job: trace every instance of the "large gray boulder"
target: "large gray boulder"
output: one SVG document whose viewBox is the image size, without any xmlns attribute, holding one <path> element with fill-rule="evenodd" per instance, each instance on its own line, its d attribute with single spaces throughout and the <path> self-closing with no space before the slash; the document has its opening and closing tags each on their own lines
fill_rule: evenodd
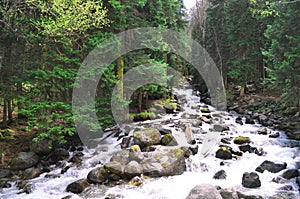
<svg viewBox="0 0 300 199">
<path fill-rule="evenodd" d="M 108 179 L 108 174 L 109 176 L 108 170 L 103 167 L 99 167 L 97 168 L 96 168 L 90 171 L 87 177 L 87 179 L 89 183 L 100 184 L 104 182 Z"/>
<path fill-rule="evenodd" d="M 154 145 L 160 144 L 161 139 L 161 135 L 159 131 L 156 129 L 152 128 L 148 128 L 146 129 L 142 129 L 134 132 L 133 134 L 134 140 L 134 144 L 138 145 L 142 148 L 149 146 Z"/>
<path fill-rule="evenodd" d="M 44 139 L 46 140 L 42 140 L 38 142 L 33 141 L 30 146 L 30 151 L 31 151 L 39 155 L 46 155 L 50 153 L 51 151 L 52 141 L 50 140 Z"/>
<path fill-rule="evenodd" d="M 24 170 L 31 167 L 35 166 L 38 163 L 39 159 L 38 155 L 37 155 L 33 152 L 21 152 L 17 154 L 16 157 L 14 157 L 11 163 L 11 169 L 14 170 Z"/>
<path fill-rule="evenodd" d="M 255 171 L 262 173 L 266 170 L 272 173 L 276 173 L 284 169 L 286 169 L 287 165 L 288 164 L 284 162 L 280 163 L 276 163 L 271 161 L 265 160 L 267 161 L 264 161 L 261 165 L 257 167 Z"/>
<path fill-rule="evenodd" d="M 81 180 L 78 180 L 74 182 L 73 182 L 67 186 L 66 190 L 69 192 L 76 193 L 76 194 L 79 193 L 83 192 L 86 188 L 90 186 L 90 184 L 86 181 L 88 180 L 83 179 L 79 179 Z"/>
<path fill-rule="evenodd" d="M 190 191 L 190 192 L 186 199 L 222 199 L 222 197 L 218 191 L 213 185 L 207 184 L 201 184 L 196 186 Z"/>
<path fill-rule="evenodd" d="M 181 148 L 177 147 L 178 148 L 164 148 L 158 149 L 154 152 L 145 153 L 144 157 L 145 157 L 141 162 L 141 167 L 142 165 L 144 175 L 146 175 L 152 177 L 170 176 L 182 174 L 185 170 L 186 166 L 185 163 L 184 152 Z"/>
</svg>

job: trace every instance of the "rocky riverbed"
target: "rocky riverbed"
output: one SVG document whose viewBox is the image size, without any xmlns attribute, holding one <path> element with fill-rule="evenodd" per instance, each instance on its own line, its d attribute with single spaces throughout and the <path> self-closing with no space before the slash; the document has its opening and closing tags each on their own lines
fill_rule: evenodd
<svg viewBox="0 0 300 199">
<path fill-rule="evenodd" d="M 268 113 L 264 114 L 244 111 L 240 112 L 238 107 L 232 107 L 230 112 L 221 112 L 208 105 L 201 103 L 197 94 L 189 85 L 185 84 L 180 88 L 174 89 L 177 99 L 172 106 L 165 107 L 160 104 L 154 104 L 151 108 L 156 117 L 150 120 L 121 125 L 106 130 L 102 138 L 93 140 L 96 148 L 90 149 L 82 146 L 59 148 L 49 150 L 47 141 L 32 145 L 29 152 L 21 152 L 15 156 L 9 166 L 0 170 L 1 186 L 0 194 L 1 198 L 112 198 L 153 198 L 188 199 L 197 198 L 204 199 L 281 198 L 296 198 L 299 194 L 300 144 L 296 137 L 288 136 L 282 131 L 272 128 L 273 124 L 284 125 L 279 121 L 273 119 Z"/>
</svg>

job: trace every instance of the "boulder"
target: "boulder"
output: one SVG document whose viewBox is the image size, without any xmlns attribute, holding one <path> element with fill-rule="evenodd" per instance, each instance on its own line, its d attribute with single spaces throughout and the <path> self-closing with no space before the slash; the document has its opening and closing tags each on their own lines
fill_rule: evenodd
<svg viewBox="0 0 300 199">
<path fill-rule="evenodd" d="M 287 165 L 288 164 L 284 162 L 282 163 L 277 163 L 270 161 L 267 160 L 265 161 L 259 166 L 254 170 L 261 173 L 262 173 L 266 170 L 272 173 L 276 173 L 284 169 L 286 169 Z"/>
<path fill-rule="evenodd" d="M 144 158 L 144 155 L 143 155 L 139 146 L 140 145 L 134 145 L 130 147 L 129 152 L 129 161 L 133 161 L 132 160 L 139 162 Z"/>
<path fill-rule="evenodd" d="M 239 199 L 237 192 L 231 189 L 222 189 L 219 191 L 223 199 Z"/>
<path fill-rule="evenodd" d="M 130 159 L 129 158 L 129 152 L 130 154 L 129 150 L 121 150 L 116 152 L 115 152 L 110 159 L 110 162 L 117 162 L 121 164 L 122 165 L 127 165 L 125 164 L 129 163 Z"/>
<path fill-rule="evenodd" d="M 277 132 L 270 134 L 269 137 L 272 138 L 277 138 L 281 135 L 280 134 L 279 132 Z"/>
<path fill-rule="evenodd" d="M 140 176 L 141 175 L 143 171 L 141 166 L 138 162 L 134 161 L 129 162 L 127 165 L 126 165 L 124 169 L 124 173 L 123 174 L 125 179 L 130 179 L 136 176 Z"/>
<path fill-rule="evenodd" d="M 250 173 L 246 172 L 243 174 L 242 181 L 242 185 L 247 188 L 256 188 L 261 186 L 261 184 L 258 174 L 256 172 L 252 172 Z"/>
<path fill-rule="evenodd" d="M 99 167 L 97 168 L 96 168 L 92 170 L 88 173 L 87 179 L 89 183 L 100 184 L 106 181 L 108 177 L 108 170 L 103 167 Z"/>
<path fill-rule="evenodd" d="M 208 184 L 201 184 L 196 186 L 190 191 L 190 192 L 186 199 L 222 199 L 222 197 L 218 190 L 212 185 Z"/>
<path fill-rule="evenodd" d="M 153 145 L 159 144 L 161 139 L 161 135 L 159 131 L 156 129 L 152 128 L 148 128 L 146 129 L 142 129 L 134 132 L 133 134 L 134 140 L 134 144 L 138 145 L 142 148 Z"/>
<path fill-rule="evenodd" d="M 43 173 L 43 171 L 41 169 L 32 167 L 33 168 L 29 168 L 25 170 L 22 176 L 23 179 L 27 180 L 35 178 L 39 176 L 41 176 L 39 175 Z"/>
<path fill-rule="evenodd" d="M 254 118 L 253 120 L 251 117 L 250 117 L 246 117 L 245 124 L 255 124 Z"/>
<path fill-rule="evenodd" d="M 219 147 L 221 148 L 217 150 L 216 155 L 215 157 L 218 158 L 225 160 L 230 159 L 232 159 L 232 154 L 230 150 L 228 148 L 224 147 Z"/>
<path fill-rule="evenodd" d="M 248 144 L 244 144 L 244 145 L 239 146 L 240 151 L 245 152 L 250 152 L 251 148 L 252 147 Z"/>
<path fill-rule="evenodd" d="M 260 135 L 267 135 L 268 133 L 268 132 L 267 128 L 262 128 L 258 129 L 257 133 Z"/>
<path fill-rule="evenodd" d="M 239 136 L 237 137 L 235 137 L 233 141 L 234 143 L 240 145 L 248 143 L 252 142 L 251 141 L 249 137 Z"/>
<path fill-rule="evenodd" d="M 53 164 L 57 163 L 59 161 L 67 159 L 69 157 L 69 153 L 66 149 L 62 148 L 58 148 L 53 151 L 52 152 L 50 156 L 51 161 L 49 161 Z"/>
<path fill-rule="evenodd" d="M 213 175 L 213 179 L 226 179 L 227 176 L 225 171 L 223 170 L 219 170 L 221 171 L 216 172 L 214 176 Z"/>
<path fill-rule="evenodd" d="M 221 132 L 230 130 L 229 129 L 229 127 L 224 124 L 217 124 L 213 125 L 213 127 L 214 131 Z"/>
<path fill-rule="evenodd" d="M 241 117 L 237 117 L 235 120 L 236 123 L 242 125 L 243 125 L 243 122 Z"/>
<path fill-rule="evenodd" d="M 175 137 L 171 134 L 167 134 L 163 136 L 161 140 L 161 144 L 165 146 L 177 146 L 178 144 L 178 143 Z"/>
<path fill-rule="evenodd" d="M 47 139 L 43 140 L 42 140 L 38 142 L 33 141 L 30 146 L 30 151 L 31 151 L 39 155 L 46 155 L 50 153 L 51 151 L 52 141 Z"/>
<path fill-rule="evenodd" d="M 31 167 L 35 166 L 38 163 L 39 159 L 38 155 L 37 155 L 33 152 L 21 152 L 17 154 L 16 157 L 14 157 L 11 163 L 11 169 L 14 170 L 24 170 Z"/>
<path fill-rule="evenodd" d="M 295 178 L 299 176 L 299 172 L 298 169 L 289 169 L 285 171 L 282 175 L 282 177 L 286 179 L 290 179 Z"/>
<path fill-rule="evenodd" d="M 184 151 L 180 148 L 173 148 L 163 147 L 161 148 L 154 151 L 156 152 L 150 152 L 145 153 L 145 157 L 140 163 L 143 169 L 143 174 L 152 177 L 170 176 L 182 174 L 185 170 L 186 165 L 185 164 Z"/>
<path fill-rule="evenodd" d="M 90 184 L 86 181 L 88 180 L 83 179 L 79 179 L 81 180 L 78 180 L 74 182 L 73 182 L 67 186 L 66 190 L 69 192 L 75 193 L 77 194 L 83 192 L 86 188 L 90 186 Z"/>
<path fill-rule="evenodd" d="M 200 109 L 202 113 L 210 113 L 210 111 L 208 107 L 204 107 Z"/>
<path fill-rule="evenodd" d="M 123 165 L 118 162 L 109 162 L 105 164 L 104 167 L 106 170 L 110 172 L 118 175 L 122 175 L 123 173 L 123 169 L 124 165 Z"/>
</svg>

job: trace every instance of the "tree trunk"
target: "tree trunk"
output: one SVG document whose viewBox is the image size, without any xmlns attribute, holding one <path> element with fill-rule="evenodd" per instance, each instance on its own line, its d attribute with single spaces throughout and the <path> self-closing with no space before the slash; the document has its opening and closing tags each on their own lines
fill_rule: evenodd
<svg viewBox="0 0 300 199">
<path fill-rule="evenodd" d="M 13 121 L 12 112 L 13 112 L 12 105 L 12 100 L 7 100 L 7 104 L 8 118 L 8 123 L 11 123 Z"/>
<path fill-rule="evenodd" d="M 6 128 L 7 124 L 7 101 L 4 97 L 3 111 L 2 124 L 2 128 Z"/>
</svg>

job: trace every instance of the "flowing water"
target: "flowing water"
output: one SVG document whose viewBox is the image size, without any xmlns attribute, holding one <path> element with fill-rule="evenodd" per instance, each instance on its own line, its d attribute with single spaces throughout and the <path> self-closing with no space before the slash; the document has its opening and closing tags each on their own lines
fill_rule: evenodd
<svg viewBox="0 0 300 199">
<path fill-rule="evenodd" d="M 286 198 L 295 198 L 299 192 L 295 180 L 291 180 L 284 184 L 272 183 L 272 179 L 280 175 L 283 171 L 275 174 L 267 171 L 259 175 L 262 184 L 260 188 L 252 189 L 243 188 L 241 184 L 243 173 L 254 171 L 263 161 L 268 160 L 278 162 L 286 162 L 289 168 L 293 168 L 297 167 L 296 163 L 300 161 L 300 142 L 288 140 L 285 135 L 280 131 L 280 138 L 269 138 L 268 135 L 258 135 L 257 130 L 262 127 L 258 124 L 251 125 L 249 124 L 240 125 L 235 123 L 236 115 L 225 112 L 216 111 L 214 108 L 209 106 L 213 118 L 219 118 L 217 122 L 223 123 L 230 127 L 230 131 L 224 132 L 221 137 L 229 137 L 233 138 L 239 135 L 247 136 L 251 138 L 251 145 L 264 150 L 266 154 L 262 156 L 246 152 L 241 158 L 229 160 L 222 160 L 215 157 L 215 152 L 219 148 L 217 143 L 212 149 L 210 154 L 205 158 L 201 158 L 201 154 L 197 154 L 191 157 L 186 160 L 187 167 L 186 171 L 181 175 L 169 177 L 153 178 L 145 179 L 144 183 L 140 187 L 136 187 L 126 184 L 110 187 L 103 185 L 93 185 L 88 188 L 82 193 L 78 195 L 66 192 L 67 185 L 76 180 L 86 178 L 90 170 L 99 166 L 99 162 L 104 162 L 109 160 L 111 154 L 115 151 L 120 150 L 120 142 L 115 138 L 109 138 L 95 149 L 84 149 L 84 155 L 82 164 L 77 167 L 72 167 L 58 178 L 45 178 L 46 172 L 37 178 L 30 180 L 30 183 L 33 184 L 32 193 L 28 194 L 24 193 L 18 194 L 19 190 L 13 182 L 11 188 L 0 190 L 0 198 L 23 199 L 57 199 L 70 195 L 74 198 L 105 198 L 108 194 L 112 194 L 120 198 L 133 199 L 141 198 L 146 199 L 184 199 L 193 187 L 198 184 L 207 183 L 225 188 L 232 188 L 247 194 L 262 195 L 264 198 L 285 192 L 279 189 L 285 185 L 291 185 L 294 191 L 289 191 L 289 194 L 294 195 Z M 186 87 L 174 90 L 179 99 L 187 101 L 183 106 L 183 111 L 176 114 L 171 114 L 165 115 L 158 119 L 130 124 L 131 131 L 137 127 L 154 127 L 159 126 L 166 129 L 170 129 L 181 145 L 187 145 L 185 135 L 181 125 L 187 123 L 192 123 L 197 120 L 196 116 L 200 116 L 202 114 L 199 107 L 204 106 L 200 101 L 199 97 L 193 95 L 192 89 L 187 86 Z M 205 138 L 206 132 L 210 131 L 211 125 L 203 122 L 202 127 L 192 127 L 195 137 L 197 141 L 200 149 L 202 145 L 201 143 Z M 221 169 L 225 170 L 227 175 L 226 180 L 214 180 L 213 175 Z M 60 174 L 61 168 L 54 168 L 49 174 Z M 231 147 L 238 150 L 237 145 L 231 143 Z M 268 129 L 268 131 L 277 132 L 274 130 Z M 219 166 L 222 161 L 223 166 Z"/>
</svg>

